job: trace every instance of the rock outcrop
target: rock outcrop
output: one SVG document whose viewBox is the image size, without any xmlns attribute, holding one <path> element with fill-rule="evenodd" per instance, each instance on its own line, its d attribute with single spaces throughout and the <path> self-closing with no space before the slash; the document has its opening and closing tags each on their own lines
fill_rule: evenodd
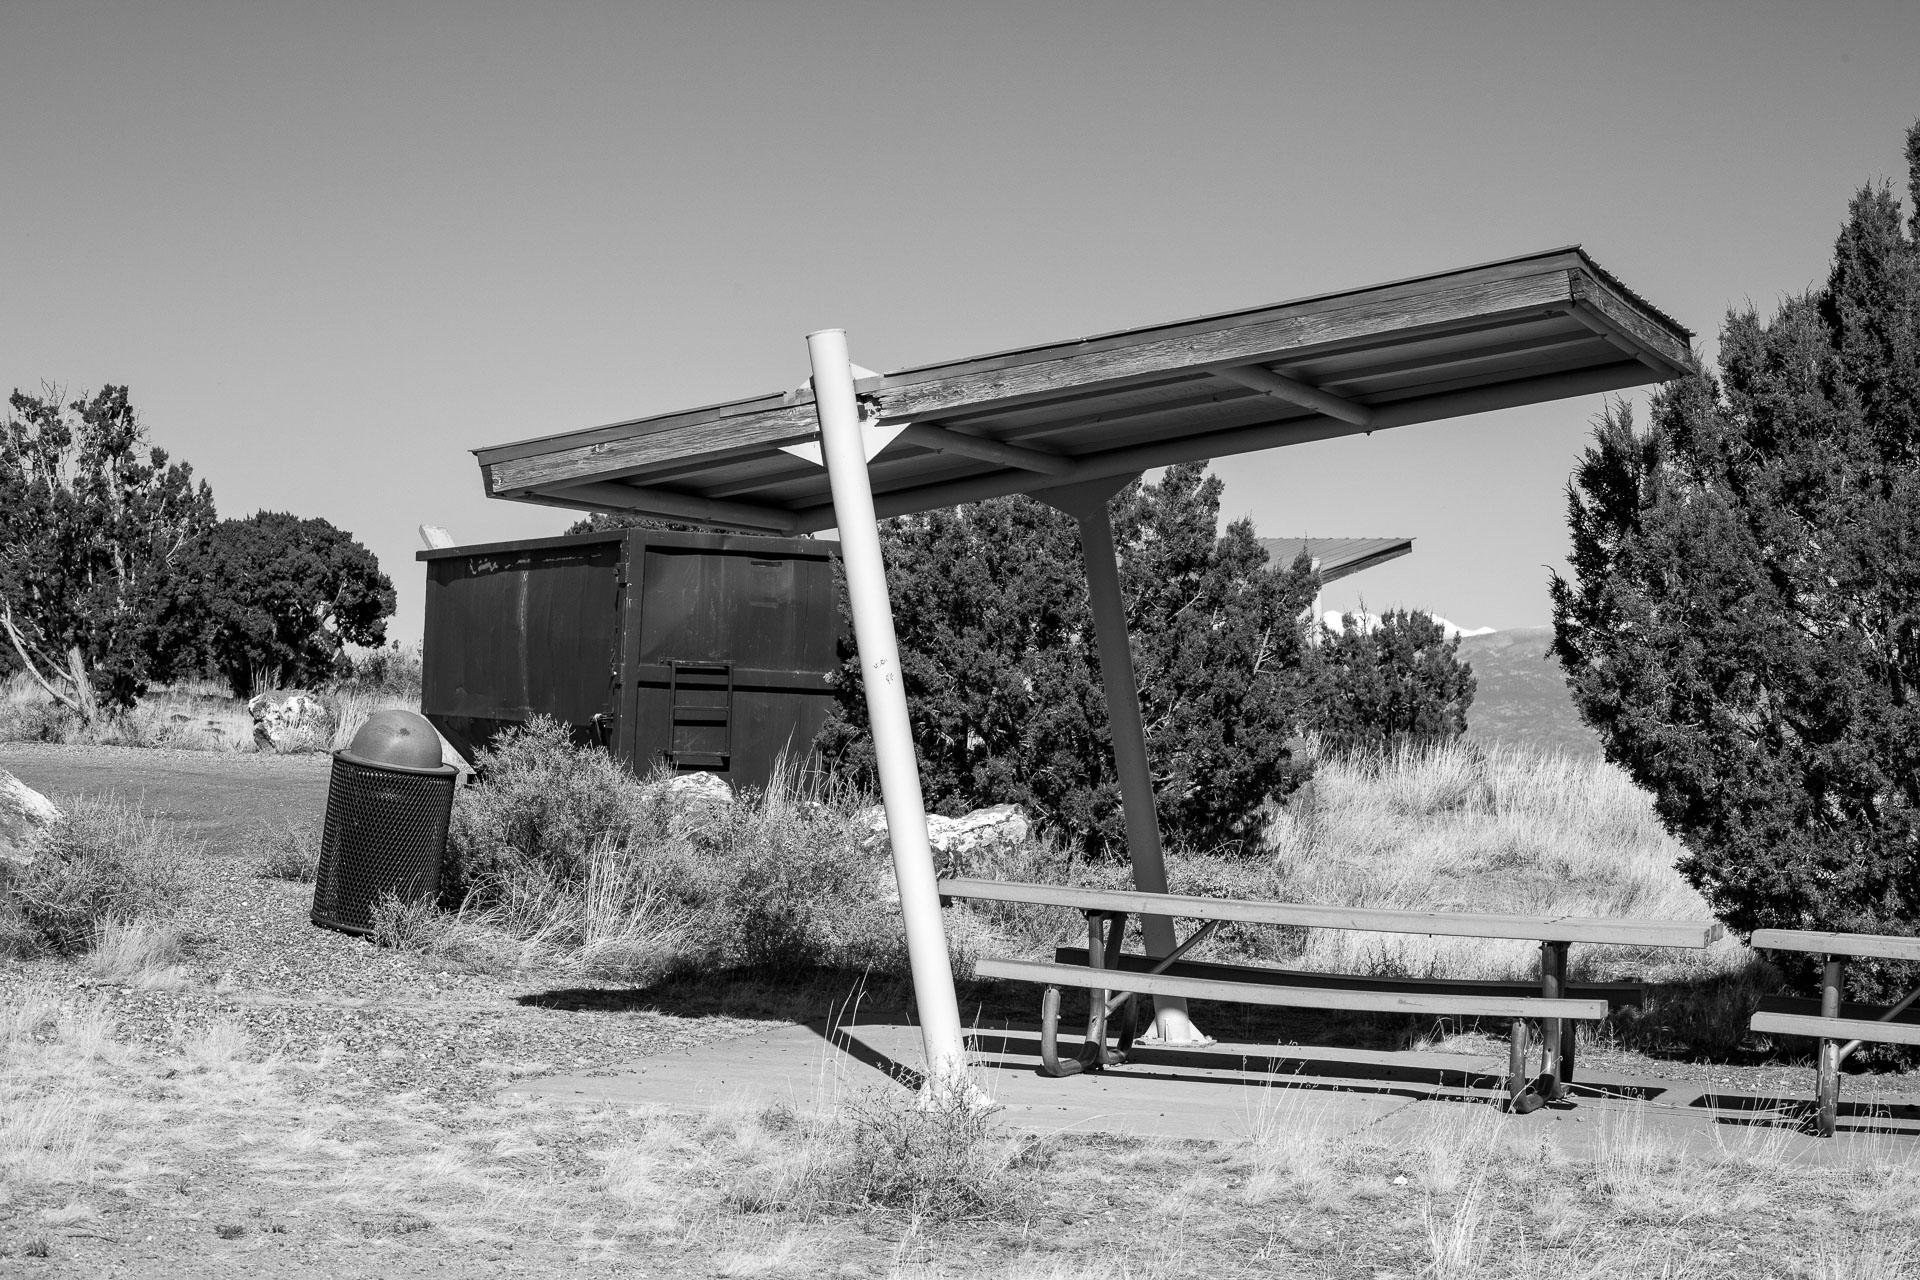
<svg viewBox="0 0 1920 1280">
<path fill-rule="evenodd" d="M 32 865 L 52 825 L 62 817 L 61 811 L 46 798 L 5 770 L 0 770 L 0 884 L 11 874 L 24 870 Z"/>
<path fill-rule="evenodd" d="M 330 744 L 334 726 L 332 713 L 318 699 L 303 691 L 273 691 L 256 695 L 247 703 L 248 711 L 254 721 L 253 739 L 256 750 L 284 753 L 323 750 Z"/>
<path fill-rule="evenodd" d="M 666 783 L 665 795 L 677 807 L 704 804 L 732 805 L 735 798 L 730 784 L 716 774 L 708 772 L 692 772 L 675 776 Z"/>
<path fill-rule="evenodd" d="M 1018 845 L 1031 836 L 1030 823 L 1019 805 L 1008 804 L 975 810 L 955 819 L 931 813 L 927 817 L 929 845 L 937 857 L 949 862 L 995 847 Z M 876 806 L 862 813 L 861 819 L 869 834 L 865 843 L 871 848 L 885 847 L 888 837 L 888 827 L 884 806 Z"/>
</svg>

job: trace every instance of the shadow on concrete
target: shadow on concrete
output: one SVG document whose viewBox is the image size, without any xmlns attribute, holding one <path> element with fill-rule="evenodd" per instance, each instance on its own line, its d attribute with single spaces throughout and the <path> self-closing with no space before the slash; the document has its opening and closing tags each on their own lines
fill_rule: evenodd
<svg viewBox="0 0 1920 1280">
<path fill-rule="evenodd" d="M 1808 1098 L 1704 1092 L 1689 1101 L 1689 1107 L 1712 1112 L 1716 1124 L 1739 1127 L 1776 1127 L 1788 1124 L 1810 1134 L 1814 1131 L 1817 1110 Z M 1836 1111 L 1836 1131 L 1920 1138 L 1920 1105 L 1864 1101 L 1851 1103 L 1843 1098 Z"/>
</svg>

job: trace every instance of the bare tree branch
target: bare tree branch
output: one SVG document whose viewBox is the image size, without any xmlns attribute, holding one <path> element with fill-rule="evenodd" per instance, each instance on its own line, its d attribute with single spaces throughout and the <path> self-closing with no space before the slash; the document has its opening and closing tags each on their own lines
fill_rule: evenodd
<svg viewBox="0 0 1920 1280">
<path fill-rule="evenodd" d="M 85 721 L 91 723 L 92 716 L 79 698 L 64 693 L 42 674 L 29 652 L 32 647 L 22 635 L 13 620 L 10 602 L 0 598 L 0 627 L 4 627 L 15 651 L 34 680 L 55 700 L 75 711 Z M 71 674 L 61 672 L 49 662 L 49 667 L 57 675 L 65 675 L 72 680 Z M 70 657 L 70 661 L 77 661 L 77 649 Z M 84 664 L 77 669 L 84 675 Z M 91 696 L 84 701 L 92 703 Z"/>
</svg>

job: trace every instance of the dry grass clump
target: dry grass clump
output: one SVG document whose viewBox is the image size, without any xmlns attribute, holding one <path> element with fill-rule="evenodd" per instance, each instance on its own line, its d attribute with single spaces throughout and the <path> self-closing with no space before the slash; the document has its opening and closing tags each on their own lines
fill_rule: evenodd
<svg viewBox="0 0 1920 1280">
<path fill-rule="evenodd" d="M 544 719 L 505 734 L 481 760 L 481 784 L 460 790 L 450 830 L 444 898 L 453 913 L 391 905 L 382 912 L 381 938 L 485 968 L 553 962 L 596 975 L 648 982 L 683 972 L 749 969 L 775 974 L 819 967 L 891 970 L 904 966 L 904 949 L 885 851 L 866 847 L 857 798 L 839 793 L 808 794 L 786 773 L 770 787 L 729 801 L 682 793 L 663 775 L 637 781 L 602 750 L 572 744 L 564 727 Z"/>
<path fill-rule="evenodd" d="M 1711 909 L 1674 869 L 1682 848 L 1662 829 L 1647 797 L 1618 769 L 1601 761 L 1458 743 L 1383 756 L 1321 760 L 1305 801 L 1276 816 L 1268 836 L 1276 885 L 1283 899 L 1373 907 L 1503 912 L 1519 914 L 1711 920 Z M 1308 968 L 1421 976 L 1508 978 L 1533 974 L 1536 950 L 1528 943 L 1323 931 L 1310 935 L 1298 959 Z M 1737 971 L 1745 961 L 1744 949 L 1730 941 L 1704 953 L 1663 949 L 1579 948 L 1574 961 L 1584 975 L 1643 975 L 1653 981 L 1693 981 Z"/>
<path fill-rule="evenodd" d="M 902 1215 L 918 1224 L 935 1226 L 1008 1217 L 1033 1195 L 1034 1181 L 1050 1160 L 1051 1143 L 1009 1130 L 994 1121 L 991 1106 L 959 1089 L 919 1097 L 897 1087 L 843 1094 L 824 1112 L 799 1111 L 787 1105 L 721 1107 L 700 1116 L 655 1114 L 643 1138 L 605 1152 L 605 1189 L 640 1211 L 658 1214 L 654 1226 L 671 1228 L 690 1206 L 688 1184 L 706 1187 L 728 1209 L 751 1215 L 779 1215 L 805 1221 L 866 1211 Z"/>
<path fill-rule="evenodd" d="M 259 821 L 243 837 L 244 854 L 260 877 L 312 884 L 316 874 L 320 833 L 312 823 L 300 823 L 283 816 Z"/>
<path fill-rule="evenodd" d="M 180 866 L 185 843 L 174 826 L 121 800 L 84 798 L 74 802 L 51 830 L 33 865 L 8 879 L 0 912 L 11 919 L 0 931 L 16 950 L 77 955 L 99 944 L 110 924 L 166 916 L 184 902 L 189 886 Z"/>
<path fill-rule="evenodd" d="M 193 941 L 187 929 L 176 920 L 143 918 L 131 920 L 108 919 L 101 927 L 92 950 L 85 956 L 84 965 L 89 974 L 99 981 L 121 983 L 144 990 L 180 990 L 192 985 L 183 963 Z"/>
<path fill-rule="evenodd" d="M 905 1212 L 917 1220 L 938 1223 L 1003 1215 L 1014 1207 L 1049 1161 L 1049 1146 L 1036 1138 L 1010 1133 L 992 1119 L 992 1106 L 964 1088 L 931 1089 L 917 1099 L 898 1090 L 845 1098 L 837 1135 L 841 1148 L 822 1176 L 823 1190 L 829 1197 L 861 1206 Z"/>
</svg>

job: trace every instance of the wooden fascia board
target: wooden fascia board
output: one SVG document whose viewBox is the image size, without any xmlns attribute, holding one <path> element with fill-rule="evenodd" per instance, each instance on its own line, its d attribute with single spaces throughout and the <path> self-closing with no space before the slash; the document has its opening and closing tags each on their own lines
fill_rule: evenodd
<svg viewBox="0 0 1920 1280">
<path fill-rule="evenodd" d="M 879 385 L 894 388 L 944 379 L 962 373 L 975 373 L 1055 360 L 1067 356 L 1137 346 L 1146 341 L 1171 339 L 1259 323 L 1274 317 L 1299 316 L 1346 309 L 1359 300 L 1403 300 L 1432 293 L 1443 281 L 1462 286 L 1588 267 L 1600 270 L 1576 245 L 1530 255 L 1261 306 L 1109 332 L 1075 340 L 1025 347 L 966 359 L 906 368 L 884 375 Z"/>
<path fill-rule="evenodd" d="M 649 431 L 645 434 L 575 445 L 540 454 L 481 464 L 491 493 L 512 495 L 512 491 L 610 477 L 624 471 L 632 473 L 660 463 L 691 456 L 717 456 L 809 439 L 817 430 L 816 415 L 810 398 L 805 404 L 783 404 L 729 417 Z"/>
<path fill-rule="evenodd" d="M 811 390 L 803 389 L 804 398 L 796 400 L 797 392 L 775 393 L 644 418 L 634 419 L 479 448 L 471 451 L 482 465 L 486 465 L 663 431 L 778 408 L 796 403 L 812 404 Z"/>
<path fill-rule="evenodd" d="M 931 420 L 947 413 L 991 404 L 1002 408 L 1080 388 L 1160 377 L 1186 370 L 1205 372 L 1212 366 L 1287 361 L 1309 350 L 1481 320 L 1494 313 L 1517 313 L 1569 304 L 1569 275 L 1564 271 L 1457 286 L 1412 298 L 1359 296 L 1341 309 L 1279 314 L 1259 322 L 1180 333 L 1115 347 L 1076 352 L 1045 361 L 954 375 L 934 382 L 897 385 L 885 377 L 873 393 L 884 419 Z"/>
<path fill-rule="evenodd" d="M 1644 360 L 1667 378 L 1685 376 L 1699 371 L 1687 344 L 1630 302 L 1597 273 L 1578 270 L 1569 281 L 1573 302 L 1572 313 L 1581 321 L 1619 345 L 1623 350 Z"/>
<path fill-rule="evenodd" d="M 956 375 L 934 381 L 895 387 L 889 377 L 862 381 L 861 390 L 877 402 L 883 421 L 928 421 L 948 412 L 991 404 L 1004 408 L 1089 386 L 1155 378 L 1190 368 L 1197 373 L 1220 364 L 1283 360 L 1305 348 L 1319 349 L 1385 335 L 1437 330 L 1490 317 L 1570 305 L 1569 274 L 1565 269 L 1522 277 L 1478 282 L 1420 296 L 1410 311 L 1407 298 L 1356 297 L 1348 309 L 1276 316 L 1261 323 L 1183 333 L 1174 337 L 1070 354 L 1052 360 Z M 791 443 L 809 438 L 817 427 L 810 394 L 803 403 L 784 403 L 724 418 L 685 422 L 625 438 L 595 440 L 541 454 L 481 461 L 490 494 L 515 497 L 515 491 L 640 471 L 675 459 Z"/>
</svg>

